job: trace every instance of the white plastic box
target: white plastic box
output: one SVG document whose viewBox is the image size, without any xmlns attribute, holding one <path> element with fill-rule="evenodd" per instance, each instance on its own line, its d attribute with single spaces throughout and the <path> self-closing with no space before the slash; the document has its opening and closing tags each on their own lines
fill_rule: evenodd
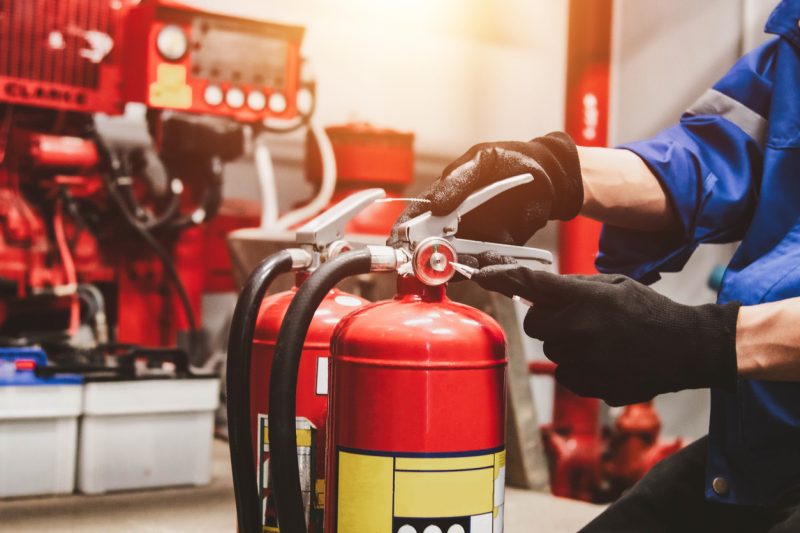
<svg viewBox="0 0 800 533">
<path fill-rule="evenodd" d="M 84 386 L 84 415 L 81 422 L 78 463 L 78 491 L 89 494 L 120 490 L 181 485 L 202 485 L 210 482 L 211 468 L 211 452 L 214 424 L 214 412 L 219 402 L 219 380 L 215 378 L 196 378 L 87 382 Z"/>
<path fill-rule="evenodd" d="M 77 444 L 78 417 L 81 410 L 81 386 L 79 382 L 67 383 L 11 385 L 0 386 L 0 498 L 51 494 L 70 493 L 74 491 Z"/>
</svg>

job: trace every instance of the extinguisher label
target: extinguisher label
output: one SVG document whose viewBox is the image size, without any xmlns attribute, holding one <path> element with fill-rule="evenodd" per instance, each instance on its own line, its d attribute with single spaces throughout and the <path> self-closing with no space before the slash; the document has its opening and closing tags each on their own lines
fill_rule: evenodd
<svg viewBox="0 0 800 533">
<path fill-rule="evenodd" d="M 303 499 L 306 512 L 306 521 L 315 525 L 322 524 L 321 515 L 323 508 L 318 502 L 318 492 L 321 488 L 324 498 L 324 483 L 314 479 L 314 463 L 316 440 L 316 427 L 307 419 L 303 417 L 296 417 L 296 426 L 297 452 Z M 275 533 L 279 531 L 277 524 L 277 517 L 274 500 L 269 481 L 270 452 L 268 426 L 268 415 L 258 414 L 258 448 L 261 452 L 258 473 L 259 489 L 262 506 L 262 529 L 264 533 Z"/>
<path fill-rule="evenodd" d="M 427 531 L 478 533 L 503 533 L 503 519 L 505 470 L 505 449 L 499 449 L 451 454 L 417 455 L 384 453 L 339 448 L 338 453 L 338 489 L 337 532 L 344 533 L 421 533 Z"/>
<path fill-rule="evenodd" d="M 317 395 L 328 395 L 328 379 L 329 357 L 318 357 L 317 361 L 316 376 L 316 387 L 315 391 Z"/>
</svg>

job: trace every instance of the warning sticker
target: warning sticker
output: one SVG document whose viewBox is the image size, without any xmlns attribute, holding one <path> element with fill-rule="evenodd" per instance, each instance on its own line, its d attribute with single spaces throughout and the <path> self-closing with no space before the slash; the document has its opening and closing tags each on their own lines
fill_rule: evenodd
<svg viewBox="0 0 800 533">
<path fill-rule="evenodd" d="M 433 525 L 441 531 L 464 533 L 503 533 L 505 449 L 419 457 L 340 449 L 338 455 L 338 495 L 337 532 L 403 533 L 422 532 Z"/>
</svg>

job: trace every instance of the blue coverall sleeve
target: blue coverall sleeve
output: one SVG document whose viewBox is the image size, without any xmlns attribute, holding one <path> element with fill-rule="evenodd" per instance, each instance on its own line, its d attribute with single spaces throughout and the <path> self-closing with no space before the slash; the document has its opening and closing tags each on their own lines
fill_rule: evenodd
<svg viewBox="0 0 800 533">
<path fill-rule="evenodd" d="M 664 130 L 649 139 L 620 146 L 639 155 L 662 184 L 680 220 L 680 229 L 666 232 L 642 231 L 605 225 L 600 238 L 600 252 L 595 264 L 601 272 L 622 273 L 646 283 L 658 281 L 660 272 L 680 271 L 699 244 L 731 242 L 741 239 L 751 220 L 760 186 L 763 158 L 763 146 L 770 106 L 772 69 L 776 41 L 770 41 L 741 58 L 728 73 L 683 114 L 679 124 Z"/>
</svg>

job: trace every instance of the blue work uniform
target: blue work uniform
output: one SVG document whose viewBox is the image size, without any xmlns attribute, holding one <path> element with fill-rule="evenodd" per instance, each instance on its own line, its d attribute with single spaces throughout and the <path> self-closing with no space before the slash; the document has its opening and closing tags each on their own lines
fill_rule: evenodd
<svg viewBox="0 0 800 533">
<path fill-rule="evenodd" d="M 680 270 L 700 243 L 741 242 L 723 277 L 718 303 L 737 300 L 746 306 L 800 296 L 800 0 L 783 0 L 769 17 L 765 31 L 778 36 L 741 58 L 725 76 L 692 105 L 676 124 L 650 139 L 622 146 L 640 156 L 663 185 L 682 223 L 679 231 L 649 232 L 604 226 L 597 264 L 599 271 L 623 273 L 648 284 L 659 279 L 659 272 Z M 736 394 L 712 388 L 706 487 L 706 498 L 719 502 L 760 505 L 772 503 L 786 490 L 800 486 L 800 383 L 739 379 Z"/>
</svg>

